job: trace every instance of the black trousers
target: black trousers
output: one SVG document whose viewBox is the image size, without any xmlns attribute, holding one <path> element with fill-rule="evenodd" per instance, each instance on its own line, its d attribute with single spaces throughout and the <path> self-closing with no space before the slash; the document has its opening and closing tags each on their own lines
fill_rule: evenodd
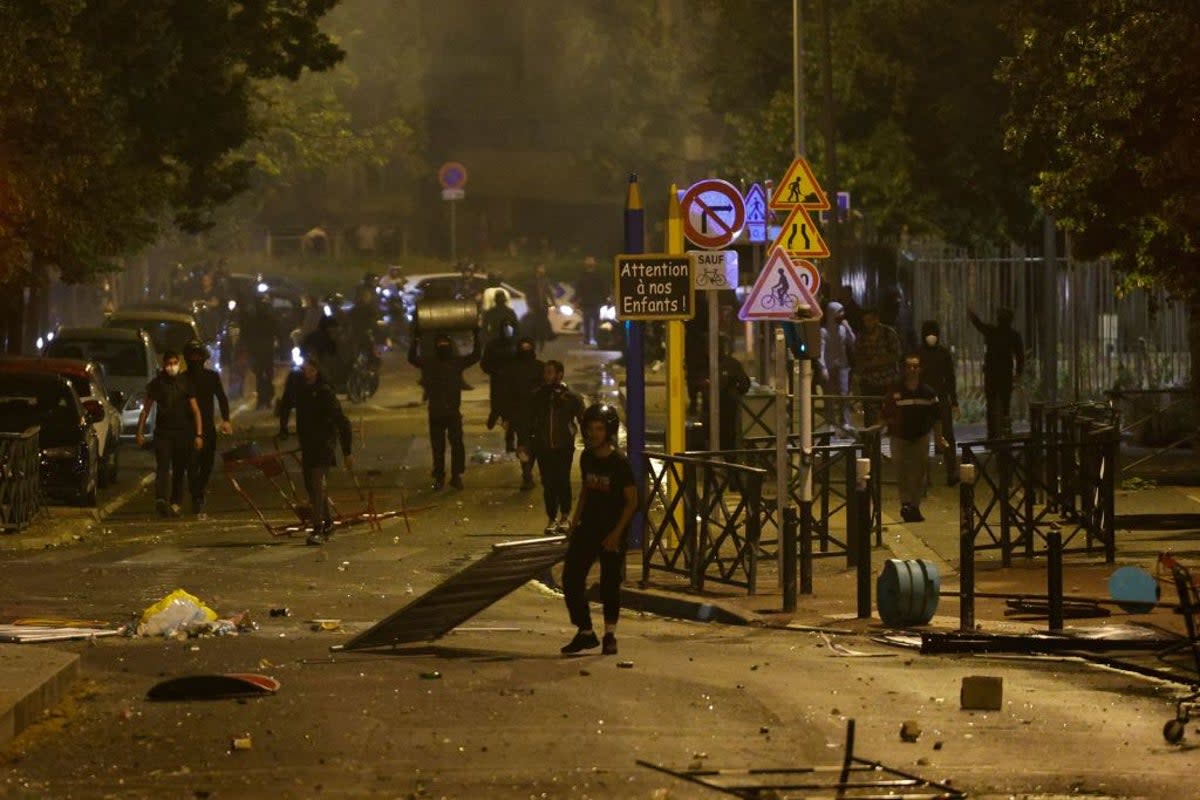
<svg viewBox="0 0 1200 800">
<path fill-rule="evenodd" d="M 274 370 L 274 364 L 273 353 L 269 356 L 255 355 L 252 359 L 252 366 L 256 381 L 256 408 L 270 408 L 274 398 L 274 388 L 273 384 Z"/>
<path fill-rule="evenodd" d="M 863 425 L 865 429 L 881 422 L 882 406 L 882 398 L 887 393 L 888 385 L 860 382 L 860 390 L 864 396 L 879 397 L 881 400 L 871 401 L 863 400 L 862 403 L 864 420 Z"/>
<path fill-rule="evenodd" d="M 194 452 L 189 469 L 189 488 L 193 505 L 198 508 L 203 506 L 207 488 L 214 465 L 216 446 L 216 432 L 215 428 L 211 430 L 205 429 L 202 449 Z"/>
<path fill-rule="evenodd" d="M 185 480 L 195 452 L 192 435 L 185 433 L 175 434 L 163 432 L 155 435 L 153 442 L 156 469 L 155 488 L 155 496 L 157 500 L 167 500 L 173 504 L 182 504 Z"/>
<path fill-rule="evenodd" d="M 572 505 L 572 494 L 570 475 L 574 451 L 574 446 L 545 450 L 540 450 L 535 454 L 543 488 L 543 497 L 547 517 L 553 519 L 570 513 Z"/>
<path fill-rule="evenodd" d="M 312 510 L 312 521 L 315 528 L 323 523 L 332 524 L 332 509 L 329 501 L 327 487 L 328 466 L 314 466 L 302 465 L 304 484 L 309 497 Z"/>
<path fill-rule="evenodd" d="M 592 628 L 591 614 L 586 597 L 586 583 L 588 574 L 596 561 L 600 562 L 600 585 L 604 620 L 606 624 L 616 624 L 620 614 L 620 590 L 624 577 L 626 554 L 624 541 L 617 552 L 605 551 L 600 543 L 610 531 L 599 531 L 587 530 L 581 527 L 573 533 L 566 553 L 562 579 L 565 601 L 571 621 L 577 628 L 586 630 Z"/>
<path fill-rule="evenodd" d="M 449 414 L 429 415 L 429 433 L 432 447 L 433 475 L 435 479 L 445 478 L 445 450 L 448 437 L 451 453 L 451 474 L 456 477 L 465 471 L 465 451 L 463 437 L 462 417 L 459 412 Z"/>
<path fill-rule="evenodd" d="M 989 439 L 1003 438 L 1011 433 L 1011 424 L 1010 415 L 1012 388 L 1012 384 L 993 384 L 985 381 L 985 390 L 987 433 Z"/>
</svg>

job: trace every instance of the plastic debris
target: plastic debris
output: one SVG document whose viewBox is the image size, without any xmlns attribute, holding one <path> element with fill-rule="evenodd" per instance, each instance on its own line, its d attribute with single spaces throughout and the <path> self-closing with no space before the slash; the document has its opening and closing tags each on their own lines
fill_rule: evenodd
<svg viewBox="0 0 1200 800">
<path fill-rule="evenodd" d="M 421 673 L 420 677 L 425 680 L 440 680 L 442 676 L 440 672 L 435 670 L 436 671 L 429 671 Z"/>
<path fill-rule="evenodd" d="M 182 589 L 177 589 L 145 609 L 137 628 L 137 634 L 141 636 L 163 636 L 170 637 L 181 632 L 186 633 L 207 628 L 208 624 L 217 620 L 217 614 L 196 597 Z"/>
<path fill-rule="evenodd" d="M 231 750 L 236 751 L 247 751 L 252 749 L 252 737 L 248 734 L 244 734 L 231 739 Z"/>
<path fill-rule="evenodd" d="M 290 617 L 290 610 L 286 607 L 282 607 L 278 608 L 271 608 L 268 615 L 273 618 L 278 617 Z"/>
</svg>

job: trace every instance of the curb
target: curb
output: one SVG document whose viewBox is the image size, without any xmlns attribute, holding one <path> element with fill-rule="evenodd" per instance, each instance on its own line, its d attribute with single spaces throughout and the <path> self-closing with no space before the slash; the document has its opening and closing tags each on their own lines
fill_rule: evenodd
<svg viewBox="0 0 1200 800">
<path fill-rule="evenodd" d="M 0 551 L 16 551 L 39 550 L 67 544 L 85 535 L 96 526 L 102 523 L 135 497 L 154 481 L 154 472 L 144 475 L 131 487 L 102 506 L 59 520 L 54 519 L 55 512 L 52 507 L 46 509 L 44 517 L 33 524 L 53 528 L 49 533 L 29 535 L 29 529 L 23 532 L 0 537 Z"/>
<path fill-rule="evenodd" d="M 80 674 L 79 656 L 73 653 L 44 649 L 22 649 L 23 645 L 0 645 L 3 656 L 0 660 L 0 678 L 5 688 L 0 693 L 0 746 L 4 746 L 23 730 L 40 719 L 46 710 L 51 708 L 61 701 Z"/>
</svg>

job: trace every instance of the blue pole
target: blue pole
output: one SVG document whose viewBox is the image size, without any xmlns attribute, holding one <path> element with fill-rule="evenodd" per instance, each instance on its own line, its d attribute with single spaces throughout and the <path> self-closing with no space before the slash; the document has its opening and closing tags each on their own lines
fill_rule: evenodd
<svg viewBox="0 0 1200 800">
<path fill-rule="evenodd" d="M 645 485 L 643 455 L 645 448 L 645 388 L 643 335 L 644 323 L 635 321 L 625 321 L 626 408 L 627 448 L 636 484 L 643 493 Z M 624 255 L 645 253 L 644 212 L 636 174 L 630 174 L 624 213 Z M 644 515 L 639 511 L 630 523 L 629 546 L 641 548 L 644 536 Z"/>
</svg>

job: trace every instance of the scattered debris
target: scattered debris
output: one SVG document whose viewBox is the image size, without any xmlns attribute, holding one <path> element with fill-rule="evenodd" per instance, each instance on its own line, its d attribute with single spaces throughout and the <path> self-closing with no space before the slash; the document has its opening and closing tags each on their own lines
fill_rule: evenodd
<svg viewBox="0 0 1200 800">
<path fill-rule="evenodd" d="M 232 738 L 231 743 L 231 750 L 236 751 L 247 751 L 252 749 L 252 739 L 249 733 Z"/>
<path fill-rule="evenodd" d="M 1002 709 L 1003 687 L 1003 678 L 996 676 L 966 676 L 962 679 L 960 695 L 960 707 L 964 710 L 984 710 L 997 711 Z"/>
<path fill-rule="evenodd" d="M 29 643 L 63 641 L 82 639 L 88 639 L 119 635 L 121 631 L 114 629 L 46 626 L 8 624 L 0 624 L 0 642 L 15 643 Z"/>
<path fill-rule="evenodd" d="M 918 723 L 914 720 L 908 720 L 902 723 L 900 730 L 900 737 L 903 742 L 912 743 L 917 742 L 921 735 L 922 731 Z"/>
<path fill-rule="evenodd" d="M 634 666 L 634 661 L 621 661 L 617 663 L 617 668 L 628 669 L 632 669 Z"/>
<path fill-rule="evenodd" d="M 894 657 L 898 654 L 890 652 L 869 652 L 854 650 L 843 645 L 833 640 L 827 633 L 821 632 L 819 635 L 832 654 L 841 657 L 872 658 L 889 657 Z"/>
<path fill-rule="evenodd" d="M 442 676 L 440 671 L 429 671 L 421 673 L 420 677 L 425 680 L 440 680 Z"/>
<path fill-rule="evenodd" d="M 268 615 L 273 618 L 280 617 L 290 617 L 290 609 L 286 607 L 279 608 L 271 608 Z"/>
<path fill-rule="evenodd" d="M 337 632 L 341 631 L 342 620 L 338 619 L 313 619 L 308 621 L 313 631 Z"/>
<path fill-rule="evenodd" d="M 269 676 L 252 673 L 228 673 L 224 674 L 199 674 L 172 678 L 156 684 L 146 694 L 147 700 L 162 701 L 202 700 L 253 697 L 274 694 L 281 686 L 279 681 Z"/>
</svg>

